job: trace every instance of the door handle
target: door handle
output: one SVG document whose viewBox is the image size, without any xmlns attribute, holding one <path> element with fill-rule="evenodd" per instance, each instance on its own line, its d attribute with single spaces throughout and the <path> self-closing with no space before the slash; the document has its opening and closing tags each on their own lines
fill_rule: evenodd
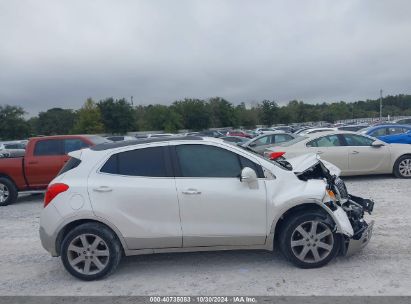
<svg viewBox="0 0 411 304">
<path fill-rule="evenodd" d="M 352 151 L 352 154 L 359 154 L 359 151 Z"/>
<path fill-rule="evenodd" d="M 317 154 L 323 154 L 325 152 L 321 151 L 317 151 Z"/>
<path fill-rule="evenodd" d="M 189 189 L 182 191 L 183 194 L 190 195 L 197 195 L 202 194 L 200 193 L 202 192 L 195 189 Z"/>
<path fill-rule="evenodd" d="M 93 191 L 100 192 L 111 192 L 112 190 L 113 189 L 107 186 L 99 186 L 101 187 L 93 188 Z"/>
<path fill-rule="evenodd" d="M 38 164 L 38 161 L 29 161 L 28 164 L 31 165 Z"/>
</svg>

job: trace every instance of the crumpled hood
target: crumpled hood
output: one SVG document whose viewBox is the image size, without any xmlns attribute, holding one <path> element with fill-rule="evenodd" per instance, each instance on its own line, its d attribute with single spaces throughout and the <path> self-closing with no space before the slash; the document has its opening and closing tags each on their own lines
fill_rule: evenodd
<svg viewBox="0 0 411 304">
<path fill-rule="evenodd" d="M 317 154 L 313 153 L 308 153 L 310 154 L 306 154 L 299 156 L 291 158 L 287 158 L 287 161 L 292 165 L 294 174 L 295 173 L 301 173 L 314 166 L 319 162 L 321 161 L 330 172 L 333 175 L 339 176 L 341 172 L 339 168 L 332 164 L 324 160 L 321 160 L 319 156 Z"/>
</svg>

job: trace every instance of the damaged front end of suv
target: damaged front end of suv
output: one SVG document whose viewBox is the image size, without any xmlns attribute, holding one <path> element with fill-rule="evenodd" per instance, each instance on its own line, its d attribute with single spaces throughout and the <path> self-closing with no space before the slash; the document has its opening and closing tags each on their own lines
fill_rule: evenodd
<svg viewBox="0 0 411 304">
<path fill-rule="evenodd" d="M 350 195 L 344 182 L 339 176 L 340 170 L 332 164 L 320 159 L 316 156 L 307 155 L 288 161 L 284 159 L 281 161 L 287 162 L 293 167 L 293 171 L 300 180 L 306 181 L 314 179 L 320 179 L 326 181 L 326 194 L 324 197 L 323 202 L 332 212 L 336 219 L 338 219 L 334 229 L 339 231 L 343 237 L 341 239 L 342 243 L 340 247 L 342 255 L 350 255 L 364 248 L 369 242 L 372 235 L 374 221 L 366 222 L 364 218 L 365 213 L 371 214 L 374 207 L 374 202 L 369 199 L 365 199 L 351 194 Z M 307 167 L 307 162 L 311 162 L 310 166 Z"/>
</svg>

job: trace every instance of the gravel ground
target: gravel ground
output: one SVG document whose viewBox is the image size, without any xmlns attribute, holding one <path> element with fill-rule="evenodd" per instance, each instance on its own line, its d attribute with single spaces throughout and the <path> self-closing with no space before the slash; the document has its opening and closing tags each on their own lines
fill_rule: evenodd
<svg viewBox="0 0 411 304">
<path fill-rule="evenodd" d="M 117 272 L 104 280 L 85 283 L 72 277 L 64 270 L 59 258 L 52 258 L 41 246 L 38 235 L 39 215 L 42 208 L 41 196 L 20 197 L 18 203 L 0 209 L 0 295 L 208 295 L 411 295 L 411 211 L 411 180 L 401 180 L 388 176 L 346 178 L 347 185 L 351 193 L 374 199 L 376 204 L 372 218 L 376 221 L 373 238 L 366 249 L 351 257 L 339 257 L 324 268 L 307 270 L 298 269 L 286 262 L 279 252 L 250 251 L 168 254 L 128 257 L 123 260 Z"/>
</svg>

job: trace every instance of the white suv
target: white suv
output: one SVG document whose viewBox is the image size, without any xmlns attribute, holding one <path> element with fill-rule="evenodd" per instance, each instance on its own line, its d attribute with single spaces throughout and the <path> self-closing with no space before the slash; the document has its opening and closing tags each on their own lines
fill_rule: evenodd
<svg viewBox="0 0 411 304">
<path fill-rule="evenodd" d="M 372 227 L 363 220 L 364 211 L 372 212 L 373 201 L 349 195 L 344 184 L 336 175 L 332 175 L 323 163 L 312 154 L 287 161 L 275 154 L 276 160 L 268 160 L 252 152 L 217 139 L 188 136 L 152 139 L 104 144 L 70 153 L 71 159 L 49 186 L 45 198 L 41 220 L 40 235 L 43 247 L 54 256 L 60 256 L 65 267 L 72 275 L 84 280 L 98 279 L 114 271 L 123 255 L 150 254 L 164 252 L 251 249 L 273 250 L 274 244 L 278 245 L 285 256 L 296 265 L 303 268 L 319 267 L 326 264 L 339 253 L 349 254 L 365 246 L 370 239 Z"/>
</svg>

